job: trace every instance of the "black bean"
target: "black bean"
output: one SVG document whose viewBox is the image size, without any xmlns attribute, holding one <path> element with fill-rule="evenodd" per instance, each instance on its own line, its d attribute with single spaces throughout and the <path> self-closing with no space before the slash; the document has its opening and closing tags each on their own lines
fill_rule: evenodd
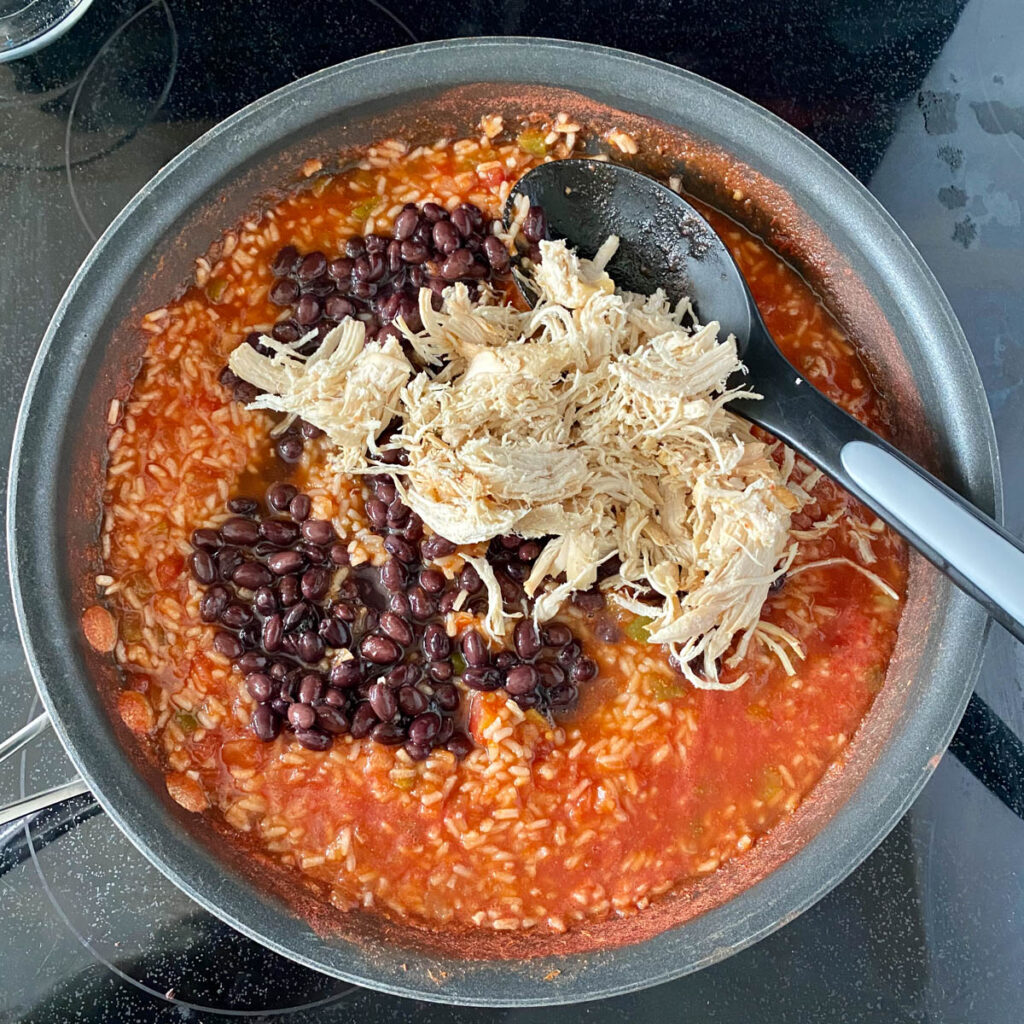
<svg viewBox="0 0 1024 1024">
<path fill-rule="evenodd" d="M 408 599 L 413 617 L 423 620 L 428 618 L 434 614 L 436 608 L 435 604 L 427 594 L 423 588 L 419 586 L 414 586 L 408 593 Z"/>
<path fill-rule="evenodd" d="M 246 676 L 245 683 L 248 693 L 258 702 L 267 702 L 273 697 L 276 687 L 270 676 L 264 673 L 252 673 Z"/>
<path fill-rule="evenodd" d="M 273 328 L 271 334 L 274 339 L 289 344 L 297 340 L 300 336 L 300 332 L 297 324 L 292 321 L 286 321 L 276 324 Z"/>
<path fill-rule="evenodd" d="M 344 690 L 349 689 L 359 684 L 362 678 L 358 662 L 354 659 L 333 663 L 329 673 L 329 679 L 331 686 Z"/>
<path fill-rule="evenodd" d="M 436 712 L 427 711 L 414 718 L 408 727 L 408 734 L 410 741 L 428 746 L 435 738 L 440 730 L 441 718 Z"/>
<path fill-rule="evenodd" d="M 284 614 L 282 619 L 284 632 L 294 631 L 309 615 L 310 611 L 309 607 L 305 601 L 298 601 L 289 607 Z"/>
<path fill-rule="evenodd" d="M 322 314 L 322 303 L 315 295 L 306 292 L 298 301 L 295 307 L 295 318 L 299 324 L 305 327 L 311 326 L 319 320 Z"/>
<path fill-rule="evenodd" d="M 512 698 L 519 707 L 525 710 L 539 706 L 542 702 L 542 696 L 536 691 L 528 691 L 527 693 L 515 695 Z"/>
<path fill-rule="evenodd" d="M 289 245 L 282 248 L 275 257 L 271 266 L 271 271 L 275 277 L 281 277 L 289 274 L 293 272 L 301 259 L 299 252 L 294 246 Z"/>
<path fill-rule="evenodd" d="M 387 590 L 392 591 L 404 590 L 406 580 L 406 572 L 400 561 L 391 557 L 380 570 L 381 582 Z M 412 600 L 412 594 L 409 599 Z"/>
<path fill-rule="evenodd" d="M 409 645 L 413 639 L 412 628 L 406 620 L 392 611 L 384 611 L 380 617 L 379 628 L 386 634 L 398 643 L 404 646 Z"/>
<path fill-rule="evenodd" d="M 262 564 L 258 562 L 244 562 L 232 573 L 232 580 L 238 587 L 254 591 L 269 584 L 273 578 L 272 573 Z"/>
<path fill-rule="evenodd" d="M 397 489 L 395 484 L 391 477 L 386 475 L 380 475 L 372 477 L 372 483 L 375 495 L 387 505 L 394 501 L 397 495 Z"/>
<path fill-rule="evenodd" d="M 401 241 L 400 252 L 403 260 L 408 264 L 415 266 L 419 266 L 428 260 L 430 256 L 430 250 L 427 244 L 413 239 Z"/>
<path fill-rule="evenodd" d="M 302 455 L 303 449 L 302 441 L 297 437 L 284 437 L 277 442 L 276 449 L 279 458 L 286 463 L 291 464 L 298 462 Z"/>
<path fill-rule="evenodd" d="M 515 627 L 513 637 L 515 648 L 520 657 L 524 659 L 530 659 L 536 656 L 542 646 L 538 629 L 531 619 L 522 619 Z"/>
<path fill-rule="evenodd" d="M 437 204 L 432 202 L 428 202 L 422 205 L 421 211 L 422 217 L 427 223 L 432 224 L 447 217 L 447 213 L 444 208 Z"/>
<path fill-rule="evenodd" d="M 598 672 L 598 666 L 592 659 L 583 657 L 571 668 L 570 675 L 573 681 L 578 682 L 585 682 L 595 677 Z"/>
<path fill-rule="evenodd" d="M 283 680 L 284 678 L 291 669 L 291 664 L 285 661 L 275 660 L 268 671 L 272 678 L 278 681 Z"/>
<path fill-rule="evenodd" d="M 323 680 L 320 674 L 315 672 L 307 672 L 301 677 L 297 693 L 297 699 L 304 704 L 312 704 L 320 699 L 323 689 Z"/>
<path fill-rule="evenodd" d="M 445 259 L 440 268 L 441 276 L 448 281 L 454 281 L 466 275 L 474 263 L 473 254 L 466 248 L 457 248 Z"/>
<path fill-rule="evenodd" d="M 347 623 L 353 623 L 357 617 L 356 609 L 352 605 L 343 602 L 334 605 L 332 609 L 332 615 L 337 618 Z"/>
<path fill-rule="evenodd" d="M 469 667 L 463 672 L 462 680 L 466 686 L 474 690 L 483 691 L 491 691 L 499 688 L 502 684 L 501 672 L 492 667 Z"/>
<path fill-rule="evenodd" d="M 306 518 L 301 527 L 302 534 L 305 540 L 313 544 L 323 546 L 329 545 L 334 540 L 335 534 L 333 527 L 329 521 Z"/>
<path fill-rule="evenodd" d="M 269 660 L 266 655 L 256 651 L 250 651 L 242 656 L 238 661 L 238 668 L 245 675 L 257 672 L 262 672 L 266 670 L 269 664 Z"/>
<path fill-rule="evenodd" d="M 255 607 L 262 615 L 267 616 L 273 614 L 277 609 L 277 600 L 273 590 L 268 586 L 260 586 L 254 593 L 253 602 Z"/>
<path fill-rule="evenodd" d="M 413 544 L 417 544 L 423 536 L 424 530 L 422 520 L 413 512 L 406 522 L 405 526 L 401 529 L 400 534 L 403 538 Z"/>
<path fill-rule="evenodd" d="M 454 553 L 457 549 L 456 545 L 442 536 L 435 533 L 424 539 L 420 546 L 421 553 L 423 558 L 428 561 Z"/>
<path fill-rule="evenodd" d="M 443 711 L 452 712 L 459 706 L 460 700 L 460 696 L 458 688 L 454 684 L 448 683 L 440 683 L 434 687 L 434 698 L 439 708 Z"/>
<path fill-rule="evenodd" d="M 289 514 L 295 522 L 300 523 L 307 519 L 311 512 L 312 501 L 307 495 L 299 493 L 295 496 L 289 504 L 288 508 Z"/>
<path fill-rule="evenodd" d="M 271 508 L 279 512 L 283 512 L 287 510 L 289 504 L 298 492 L 293 485 L 281 482 L 277 482 L 268 489 L 267 498 L 268 503 Z"/>
<path fill-rule="evenodd" d="M 298 538 L 299 532 L 297 525 L 291 520 L 280 518 L 264 519 L 259 526 L 260 535 L 266 540 L 279 547 L 291 546 Z"/>
<path fill-rule="evenodd" d="M 404 728 L 397 724 L 389 722 L 385 722 L 374 726 L 370 731 L 370 736 L 374 741 L 383 745 L 393 746 L 402 744 L 406 739 L 406 732 Z"/>
<path fill-rule="evenodd" d="M 260 705 L 255 710 L 251 718 L 251 725 L 254 733 L 262 742 L 270 742 L 277 736 L 280 729 L 280 719 L 267 705 Z"/>
<path fill-rule="evenodd" d="M 419 578 L 420 586 L 428 593 L 433 594 L 437 594 L 444 590 L 445 584 L 445 577 L 441 572 L 435 569 L 426 569 L 421 571 Z"/>
<path fill-rule="evenodd" d="M 395 239 L 402 240 L 408 239 L 412 235 L 419 223 L 419 215 L 415 207 L 410 205 L 405 207 L 397 216 L 394 223 L 393 234 Z"/>
<path fill-rule="evenodd" d="M 330 585 L 330 574 L 324 569 L 315 567 L 307 570 L 302 576 L 300 586 L 304 598 L 311 601 L 317 601 L 326 595 Z"/>
<path fill-rule="evenodd" d="M 443 682 L 451 679 L 454 671 L 450 662 L 446 660 L 435 660 L 429 663 L 428 671 L 431 679 L 439 682 Z"/>
<path fill-rule="evenodd" d="M 361 702 L 356 708 L 352 716 L 350 728 L 351 735 L 357 739 L 365 737 L 379 720 L 368 702 Z"/>
<path fill-rule="evenodd" d="M 554 623 L 546 627 L 544 635 L 544 641 L 547 646 L 554 647 L 562 647 L 568 644 L 572 641 L 572 632 L 565 624 Z"/>
<path fill-rule="evenodd" d="M 504 244 L 495 235 L 488 235 L 483 242 L 483 251 L 493 269 L 500 273 L 504 273 L 508 271 L 510 264 L 509 252 Z"/>
<path fill-rule="evenodd" d="M 217 569 L 213 559 L 205 550 L 197 549 L 189 558 L 189 567 L 193 576 L 199 584 L 207 585 L 213 582 L 217 575 Z"/>
<path fill-rule="evenodd" d="M 541 545 L 536 541 L 531 540 L 521 543 L 517 550 L 517 556 L 521 561 L 528 562 L 534 561 L 539 555 L 541 551 Z"/>
<path fill-rule="evenodd" d="M 350 560 L 346 546 L 340 542 L 331 545 L 328 552 L 329 559 L 335 566 L 344 566 L 349 564 Z"/>
<path fill-rule="evenodd" d="M 435 250 L 447 256 L 459 247 L 459 233 L 450 221 L 440 220 L 433 225 L 432 238 Z"/>
<path fill-rule="evenodd" d="M 515 534 L 510 534 L 499 537 L 499 543 L 500 547 L 506 550 L 517 550 L 521 543 L 521 538 Z"/>
<path fill-rule="evenodd" d="M 454 610 L 456 601 L 458 594 L 454 591 L 447 591 L 441 595 L 438 605 L 438 609 L 441 614 L 446 614 Z"/>
<path fill-rule="evenodd" d="M 340 321 L 349 316 L 354 316 L 356 312 L 356 308 L 351 301 L 343 297 L 336 295 L 330 295 L 325 299 L 324 306 L 324 312 L 331 320 Z"/>
<path fill-rule="evenodd" d="M 450 218 L 451 224 L 458 233 L 464 240 L 468 238 L 474 233 L 473 220 L 468 210 L 463 206 L 458 206 L 452 213 Z"/>
<path fill-rule="evenodd" d="M 229 628 L 238 630 L 252 622 L 253 618 L 253 609 L 248 605 L 237 602 L 233 602 L 224 609 L 220 616 L 220 621 Z"/>
<path fill-rule="evenodd" d="M 502 670 L 507 670 L 513 667 L 519 663 L 519 659 L 513 651 L 504 650 L 497 653 L 494 659 L 494 663 L 496 667 Z"/>
<path fill-rule="evenodd" d="M 446 749 L 459 759 L 466 757 L 473 750 L 475 745 L 471 739 L 464 733 L 459 732 L 452 735 L 446 744 Z"/>
<path fill-rule="evenodd" d="M 255 514 L 259 508 L 259 504 L 255 499 L 244 497 L 235 497 L 228 501 L 227 506 L 230 511 L 237 514 L 249 516 Z"/>
<path fill-rule="evenodd" d="M 531 206 L 522 225 L 522 233 L 529 242 L 536 243 L 547 237 L 547 223 L 544 209 L 538 206 Z"/>
<path fill-rule="evenodd" d="M 431 623 L 426 627 L 423 638 L 423 648 L 426 655 L 430 660 L 443 660 L 451 654 L 451 642 L 444 628 L 439 623 Z M 472 664 L 482 664 L 479 662 L 472 662 Z M 466 642 L 464 638 L 463 643 L 464 648 Z M 467 663 L 469 659 L 467 654 Z"/>
<path fill-rule="evenodd" d="M 322 704 L 315 709 L 318 728 L 329 734 L 339 735 L 344 733 L 348 730 L 349 724 L 344 712 L 341 708 L 330 704 Z"/>
<path fill-rule="evenodd" d="M 323 275 L 327 270 L 327 260 L 322 252 L 314 251 L 305 256 L 300 262 L 295 273 L 300 282 L 310 282 Z"/>
<path fill-rule="evenodd" d="M 306 541 L 302 541 L 296 546 L 296 550 L 304 555 L 311 564 L 321 566 L 325 565 L 329 562 L 327 551 L 316 545 L 310 544 Z"/>
<path fill-rule="evenodd" d="M 232 547 L 224 547 L 215 557 L 215 561 L 219 575 L 222 579 L 229 580 L 238 566 L 245 560 L 244 556 L 238 548 Z"/>
<path fill-rule="evenodd" d="M 429 705 L 429 701 L 425 694 L 413 686 L 407 685 L 399 689 L 397 695 L 399 708 L 404 715 L 415 716 L 427 711 Z"/>
<path fill-rule="evenodd" d="M 200 615 L 203 621 L 208 623 L 217 621 L 231 599 L 231 594 L 225 587 L 217 585 L 209 588 L 200 600 Z"/>
<path fill-rule="evenodd" d="M 204 551 L 211 554 L 216 553 L 221 547 L 223 543 L 218 532 L 215 530 L 207 528 L 193 530 L 191 537 L 191 543 L 193 547 Z"/>
<path fill-rule="evenodd" d="M 376 682 L 370 686 L 367 696 L 375 714 L 383 722 L 389 721 L 398 713 L 398 703 L 394 692 L 382 682 Z"/>
<path fill-rule="evenodd" d="M 301 660 L 309 664 L 314 664 L 323 658 L 325 651 L 324 643 L 317 633 L 310 631 L 305 631 L 298 635 L 296 643 L 296 652 Z"/>
<path fill-rule="evenodd" d="M 303 703 L 293 703 L 288 710 L 287 716 L 290 724 L 297 730 L 308 730 L 316 723 L 316 713 L 312 707 Z"/>
<path fill-rule="evenodd" d="M 288 307 L 294 304 L 299 297 L 300 293 L 299 285 L 290 278 L 281 278 L 272 285 L 269 291 L 269 299 L 273 304 L 283 307 Z"/>
<path fill-rule="evenodd" d="M 268 652 L 273 653 L 280 649 L 284 633 L 283 618 L 278 614 L 274 614 L 265 620 L 262 627 L 261 639 L 263 646 Z"/>
<path fill-rule="evenodd" d="M 345 257 L 340 257 L 330 262 L 327 269 L 328 274 L 336 280 L 341 281 L 350 277 L 354 263 L 352 259 Z"/>
<path fill-rule="evenodd" d="M 365 508 L 367 516 L 372 524 L 378 528 L 386 526 L 388 507 L 384 502 L 378 498 L 371 498 L 365 504 Z"/>
<path fill-rule="evenodd" d="M 365 659 L 376 664 L 387 664 L 397 661 L 400 656 L 400 651 L 397 645 L 389 638 L 372 634 L 363 638 L 360 645 L 360 652 Z"/>
<path fill-rule="evenodd" d="M 404 750 L 413 761 L 422 761 L 429 757 L 431 750 L 430 746 L 408 742 L 404 743 Z"/>
<path fill-rule="evenodd" d="M 539 673 L 532 665 L 520 665 L 509 670 L 506 678 L 505 689 L 513 696 L 525 694 L 534 691 L 539 681 Z"/>
<path fill-rule="evenodd" d="M 351 641 L 350 631 L 342 620 L 334 617 L 321 621 L 318 631 L 326 646 L 335 649 L 346 648 Z"/>
<path fill-rule="evenodd" d="M 571 667 L 579 658 L 581 654 L 581 649 L 580 644 L 574 641 L 559 650 L 556 656 L 557 661 L 562 667 L 567 668 Z"/>
<path fill-rule="evenodd" d="M 408 519 L 411 511 L 400 499 L 396 498 L 388 508 L 386 519 L 387 525 L 393 528 L 401 527 Z"/>
<path fill-rule="evenodd" d="M 524 592 L 520 584 L 509 575 L 504 568 L 495 569 L 495 578 L 499 585 L 504 603 L 510 606 L 514 606 L 524 597 Z"/>
<path fill-rule="evenodd" d="M 471 595 L 477 593 L 481 588 L 483 584 L 478 572 L 472 564 L 467 562 L 463 567 L 459 575 L 459 588 Z"/>
<path fill-rule="evenodd" d="M 223 655 L 231 659 L 239 658 L 243 653 L 243 646 L 237 637 L 232 633 L 221 631 L 215 635 L 213 643 L 216 650 Z"/>
<path fill-rule="evenodd" d="M 289 703 L 279 698 L 271 701 L 268 707 L 278 716 L 282 717 L 286 715 Z"/>
<path fill-rule="evenodd" d="M 380 234 L 374 233 L 365 236 L 365 243 L 366 253 L 379 254 L 385 251 L 388 240 Z"/>
<path fill-rule="evenodd" d="M 259 538 L 259 528 L 257 523 L 251 519 L 238 516 L 230 518 L 220 526 L 220 535 L 226 544 L 249 546 L 254 545 Z"/>
<path fill-rule="evenodd" d="M 468 666 L 479 667 L 486 666 L 489 661 L 489 654 L 486 646 L 480 634 L 475 629 L 469 628 L 461 639 L 461 648 Z"/>
<path fill-rule="evenodd" d="M 408 598 L 404 593 L 390 593 L 388 601 L 389 610 L 404 618 L 409 618 L 411 614 L 411 606 Z"/>
<path fill-rule="evenodd" d="M 301 593 L 298 576 L 293 575 L 287 575 L 281 579 L 278 588 L 278 595 L 281 606 L 286 608 L 296 604 L 301 598 Z"/>
<path fill-rule="evenodd" d="M 332 741 L 330 736 L 315 729 L 295 729 L 295 738 L 302 746 L 308 749 L 319 752 L 328 750 L 332 746 Z"/>
<path fill-rule="evenodd" d="M 272 554 L 267 561 L 267 565 L 273 573 L 279 576 L 286 576 L 301 571 L 305 564 L 305 558 L 299 551 L 288 550 Z"/>
</svg>

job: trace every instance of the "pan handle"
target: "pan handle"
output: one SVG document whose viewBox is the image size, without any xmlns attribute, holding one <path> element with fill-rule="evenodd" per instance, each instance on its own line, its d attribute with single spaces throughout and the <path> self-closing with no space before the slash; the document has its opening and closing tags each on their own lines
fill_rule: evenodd
<svg viewBox="0 0 1024 1024">
<path fill-rule="evenodd" d="M 0 826 L 44 809 L 63 800 L 89 792 L 88 784 L 82 778 L 76 778 L 61 785 L 36 793 L 0 807 Z M 48 714 L 43 713 L 32 720 L 24 727 L 0 743 L 0 763 L 12 756 L 43 733 L 51 724 Z"/>
</svg>

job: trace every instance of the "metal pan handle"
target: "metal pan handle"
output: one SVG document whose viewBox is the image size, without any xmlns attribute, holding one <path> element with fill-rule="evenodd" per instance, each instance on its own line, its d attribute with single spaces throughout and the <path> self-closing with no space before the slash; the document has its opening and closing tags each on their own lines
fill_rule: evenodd
<svg viewBox="0 0 1024 1024">
<path fill-rule="evenodd" d="M 82 778 L 76 778 L 61 785 L 36 793 L 0 807 L 0 826 L 42 810 L 63 800 L 90 792 L 87 784 Z M 43 733 L 51 724 L 48 714 L 42 713 L 21 729 L 0 743 L 0 763 L 12 756 Z"/>
</svg>

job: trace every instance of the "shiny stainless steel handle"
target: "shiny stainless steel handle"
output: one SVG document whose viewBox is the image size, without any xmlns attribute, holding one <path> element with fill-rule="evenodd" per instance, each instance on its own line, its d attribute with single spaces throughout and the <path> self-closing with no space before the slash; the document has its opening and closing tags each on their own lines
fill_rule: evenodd
<svg viewBox="0 0 1024 1024">
<path fill-rule="evenodd" d="M 36 793 L 0 807 L 0 826 L 17 819 L 42 810 L 63 800 L 89 792 L 89 788 L 85 781 L 80 778 L 75 779 L 56 787 Z M 31 721 L 24 727 L 0 743 L 0 763 L 12 756 L 43 733 L 51 724 L 48 715 L 43 713 Z"/>
</svg>

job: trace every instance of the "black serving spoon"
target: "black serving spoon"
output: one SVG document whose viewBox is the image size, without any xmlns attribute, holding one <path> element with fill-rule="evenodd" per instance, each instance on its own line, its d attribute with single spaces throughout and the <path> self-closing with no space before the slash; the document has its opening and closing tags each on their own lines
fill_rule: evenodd
<svg viewBox="0 0 1024 1024">
<path fill-rule="evenodd" d="M 744 278 L 724 244 L 701 214 L 671 189 L 631 168 L 593 159 L 570 159 L 543 164 L 524 175 L 513 188 L 506 207 L 506 221 L 511 223 L 515 196 L 522 195 L 545 212 L 550 238 L 564 238 L 584 257 L 592 257 L 611 234 L 619 236 L 619 247 L 607 270 L 622 289 L 649 295 L 660 286 L 673 301 L 688 296 L 701 322 L 719 321 L 722 336 L 734 335 L 749 375 L 729 381 L 730 386 L 747 383 L 764 397 L 759 400 L 737 398 L 728 403 L 731 410 L 782 439 L 865 503 L 978 602 L 1019 640 L 1024 641 L 1024 545 L 983 513 L 849 415 L 811 386 L 779 350 L 764 324 Z M 528 279 L 517 271 L 516 280 L 531 305 L 537 299 Z"/>
</svg>

